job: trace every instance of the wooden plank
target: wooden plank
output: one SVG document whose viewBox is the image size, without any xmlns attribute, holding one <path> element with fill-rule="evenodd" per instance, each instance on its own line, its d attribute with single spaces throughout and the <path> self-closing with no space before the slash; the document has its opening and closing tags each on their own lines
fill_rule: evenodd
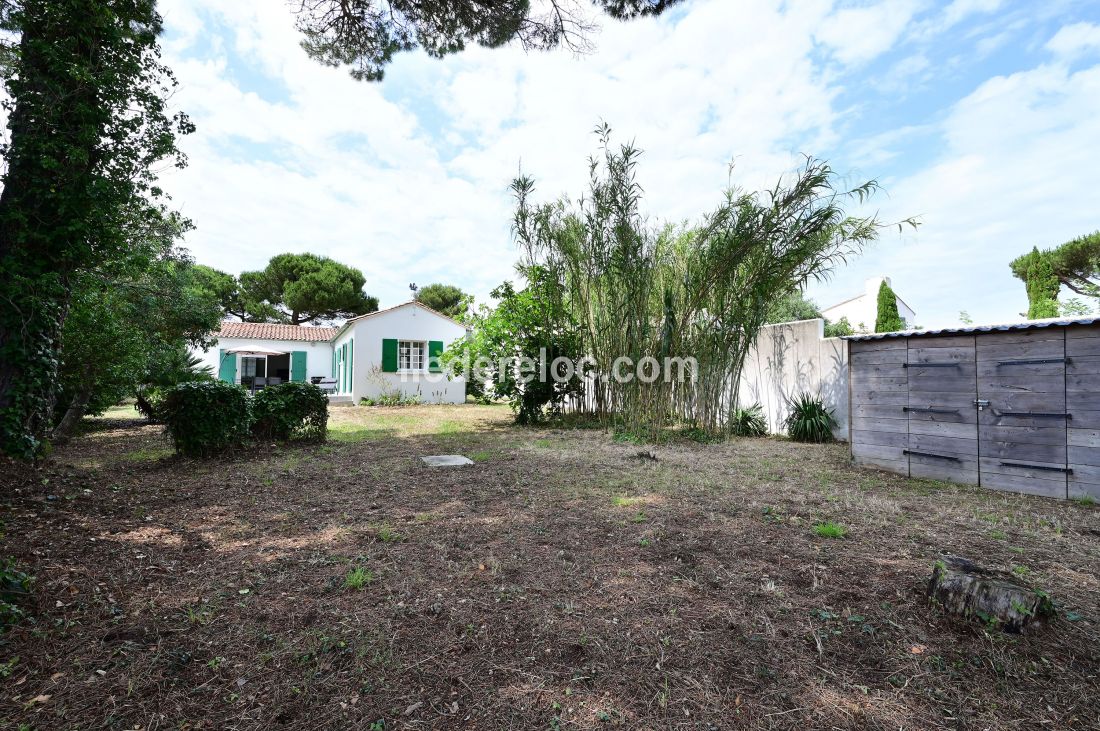
<svg viewBox="0 0 1100 731">
<path fill-rule="evenodd" d="M 906 338 L 892 337 L 878 340 L 856 340 L 848 341 L 850 346 L 850 351 L 852 354 L 859 353 L 881 351 L 899 350 L 904 352 L 907 348 Z"/>
<path fill-rule="evenodd" d="M 979 472 L 977 460 L 973 459 L 958 461 L 946 460 L 910 454 L 910 476 L 923 478 L 949 481 L 964 484 L 979 484 Z"/>
<path fill-rule="evenodd" d="M 907 415 L 904 409 L 904 405 L 856 404 L 852 406 L 851 412 L 853 417 L 889 418 L 906 419 Z"/>
<path fill-rule="evenodd" d="M 956 348 L 963 347 L 972 349 L 974 345 L 974 335 L 957 335 L 955 336 L 933 336 L 913 337 L 909 339 L 909 350 L 918 350 L 940 348 Z"/>
<path fill-rule="evenodd" d="M 863 374 L 861 369 L 856 368 L 853 372 L 851 381 L 854 389 L 866 389 L 884 391 L 904 391 L 907 386 L 907 379 L 904 374 L 900 376 L 876 377 L 869 377 Z"/>
<path fill-rule="evenodd" d="M 853 388 L 852 395 L 852 404 L 870 404 L 904 406 L 908 405 L 909 400 L 907 391 L 894 391 L 858 389 Z"/>
<path fill-rule="evenodd" d="M 981 469 L 983 476 L 987 474 L 998 474 L 1012 476 L 1028 477 L 1034 479 L 1058 481 L 1064 481 L 1064 473 L 1040 469 L 1042 467 L 1063 468 L 1067 465 L 1063 463 L 1053 463 L 1030 460 L 1006 460 L 999 458 L 987 457 L 983 455 L 980 460 Z M 1029 465 L 1035 465 L 1036 469 L 1023 466 L 1001 464 L 1003 462 L 1018 462 Z"/>
<path fill-rule="evenodd" d="M 898 364 L 906 362 L 906 352 L 903 350 L 895 350 L 893 351 L 877 351 L 852 353 L 850 356 L 850 361 L 854 367 L 869 364 Z"/>
<path fill-rule="evenodd" d="M 960 408 L 953 413 L 933 413 L 909 410 L 909 423 L 914 424 L 920 422 L 934 422 L 948 424 L 966 424 L 973 425 L 977 423 L 978 419 L 976 409 L 972 406 Z"/>
<path fill-rule="evenodd" d="M 1061 376 L 1065 371 L 1066 366 L 1064 362 L 1044 363 L 1032 363 L 1004 366 L 998 365 L 999 361 L 993 360 L 977 362 L 977 375 L 984 377 L 1012 377 L 1024 381 L 1036 376 Z"/>
<path fill-rule="evenodd" d="M 1072 414 L 1078 411 L 1100 411 L 1100 393 L 1080 391 L 1068 391 L 1064 396 L 1068 399 L 1069 409 Z M 1049 398 L 1053 399 L 1057 398 L 1057 394 L 1051 394 Z M 1062 404 L 1067 403 L 1063 398 Z"/>
<path fill-rule="evenodd" d="M 982 398 L 990 399 L 990 406 L 985 408 L 982 412 L 987 412 L 992 409 L 999 412 L 1008 411 L 1064 411 L 1066 406 L 1066 393 L 1032 393 L 1010 392 L 1001 391 L 990 394 L 980 394 Z"/>
<path fill-rule="evenodd" d="M 1021 331 L 999 331 L 987 333 L 980 333 L 975 336 L 975 344 L 983 347 L 1013 344 L 1018 344 L 1050 340 L 1061 341 L 1065 338 L 1063 328 L 1048 327 L 1040 329 Z"/>
<path fill-rule="evenodd" d="M 1079 375 L 1100 374 L 1100 356 L 1084 356 L 1082 357 L 1070 357 L 1065 365 L 1067 374 Z"/>
<path fill-rule="evenodd" d="M 983 409 L 979 414 L 978 424 L 993 426 L 1006 426 L 1039 428 L 1050 427 L 1065 428 L 1067 421 L 1064 417 L 1020 416 L 1014 414 L 1024 412 L 1015 412 L 1007 414 L 994 409 Z M 1054 410 L 1046 413 L 1061 413 L 1061 410 Z"/>
<path fill-rule="evenodd" d="M 1067 431 L 1067 445 L 1073 447 L 1100 447 L 1100 429 L 1069 428 Z"/>
<path fill-rule="evenodd" d="M 854 416 L 852 419 L 852 429 L 863 431 L 875 431 L 901 433 L 908 433 L 908 419 L 865 417 Z"/>
<path fill-rule="evenodd" d="M 1091 498 L 1094 500 L 1100 500 L 1100 484 L 1096 483 L 1091 483 L 1075 480 L 1073 475 L 1070 475 L 1068 483 L 1068 497 L 1072 499 L 1077 498 Z"/>
<path fill-rule="evenodd" d="M 859 365 L 858 369 L 853 369 L 853 376 L 859 375 L 866 378 L 883 377 L 907 377 L 906 363 L 900 361 L 892 363 L 864 363 Z"/>
<path fill-rule="evenodd" d="M 904 451 L 904 447 L 864 444 L 853 441 L 852 446 L 853 454 L 867 458 L 876 458 L 888 461 L 901 462 L 908 462 L 908 457 Z"/>
<path fill-rule="evenodd" d="M 967 393 L 974 397 L 975 389 L 975 378 L 973 374 L 961 376 L 944 373 L 919 376 L 914 374 L 909 378 L 909 391 L 914 392 L 944 392 Z"/>
<path fill-rule="evenodd" d="M 968 347 L 910 348 L 908 352 L 908 363 L 973 363 L 975 359 L 975 352 L 973 346 Z"/>
<path fill-rule="evenodd" d="M 1065 499 L 1067 492 L 1067 484 L 1065 478 L 1052 480 L 1038 479 L 1021 476 L 1015 476 L 996 474 L 988 474 L 983 472 L 981 476 L 981 485 L 991 489 L 1061 499 Z"/>
<path fill-rule="evenodd" d="M 904 476 L 908 476 L 909 472 L 909 465 L 907 461 L 896 461 L 886 460 L 879 458 L 853 455 L 853 462 L 857 465 L 867 467 L 871 467 Z"/>
<path fill-rule="evenodd" d="M 976 371 L 976 364 L 972 362 L 966 363 L 961 362 L 948 366 L 933 366 L 910 362 L 907 366 L 907 373 L 910 380 L 914 377 L 955 378 L 965 378 L 969 379 L 973 388 Z"/>
<path fill-rule="evenodd" d="M 1073 470 L 1072 474 L 1082 481 L 1100 484 L 1100 464 L 1076 464 L 1072 462 L 1067 466 Z"/>
<path fill-rule="evenodd" d="M 979 429 L 979 439 L 1010 442 L 1024 444 L 1065 445 L 1067 438 L 1067 431 L 1064 425 L 1055 427 L 1047 426 L 999 426 L 982 424 Z"/>
<path fill-rule="evenodd" d="M 1072 417 L 1067 423 L 1071 428 L 1080 428 L 1095 429 L 1100 428 L 1100 410 L 1074 410 L 1070 412 Z"/>
<path fill-rule="evenodd" d="M 997 361 L 1003 361 L 1032 359 L 1059 358 L 1065 355 L 1064 343 L 1062 339 L 1010 344 L 992 344 L 983 346 L 980 342 L 976 347 L 976 357 L 979 362 L 992 360 Z"/>
<path fill-rule="evenodd" d="M 1067 448 L 1064 444 L 1033 444 L 1011 441 L 984 439 L 979 432 L 979 447 L 981 455 L 1003 459 L 1033 462 L 1041 462 L 1066 464 Z"/>
<path fill-rule="evenodd" d="M 907 422 L 908 433 L 959 438 L 976 440 L 978 436 L 978 429 L 975 423 L 955 423 L 926 420 L 911 420 Z"/>
<path fill-rule="evenodd" d="M 1100 373 L 1092 374 L 1074 374 L 1066 374 L 1066 390 L 1076 392 L 1095 392 L 1100 393 Z"/>
<path fill-rule="evenodd" d="M 853 430 L 851 436 L 852 444 L 866 445 L 887 446 L 905 448 L 908 444 L 908 438 L 906 433 L 873 431 Z"/>
<path fill-rule="evenodd" d="M 975 410 L 974 394 L 957 392 L 953 393 L 921 392 L 915 392 L 910 394 L 908 406 L 920 408 L 947 408 L 965 410 Z"/>
<path fill-rule="evenodd" d="M 1005 372 L 999 376 L 977 376 L 977 392 L 983 398 L 989 398 L 987 394 L 996 392 L 1023 393 L 1046 393 L 1059 392 L 1064 394 L 1066 390 L 1066 383 L 1064 375 L 1052 376 L 1022 376 Z"/>
<path fill-rule="evenodd" d="M 1100 338 L 1100 324 L 1092 324 L 1089 325 L 1065 326 L 1064 331 L 1067 342 L 1074 339 Z"/>
<path fill-rule="evenodd" d="M 910 433 L 908 439 L 909 449 L 937 454 L 945 454 L 957 456 L 966 455 L 977 457 L 978 453 L 978 440 L 972 439 Z"/>
<path fill-rule="evenodd" d="M 1065 344 L 1066 350 L 1066 355 L 1072 358 L 1083 356 L 1100 356 L 1100 337 L 1083 337 L 1069 338 L 1068 336 Z"/>
<path fill-rule="evenodd" d="M 1070 446 L 1068 449 L 1068 464 L 1075 469 L 1081 466 L 1095 466 L 1100 467 L 1100 450 L 1092 447 Z"/>
</svg>

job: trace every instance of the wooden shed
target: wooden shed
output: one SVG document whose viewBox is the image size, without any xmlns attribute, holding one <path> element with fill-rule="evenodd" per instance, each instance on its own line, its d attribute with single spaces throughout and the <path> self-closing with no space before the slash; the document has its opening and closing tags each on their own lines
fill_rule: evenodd
<svg viewBox="0 0 1100 731">
<path fill-rule="evenodd" d="M 976 484 L 994 489 L 1060 498 L 1090 496 L 1100 499 L 1100 317 L 1074 320 L 1039 320 L 1010 325 L 853 336 L 849 338 L 849 420 L 852 460 L 909 476 Z"/>
</svg>

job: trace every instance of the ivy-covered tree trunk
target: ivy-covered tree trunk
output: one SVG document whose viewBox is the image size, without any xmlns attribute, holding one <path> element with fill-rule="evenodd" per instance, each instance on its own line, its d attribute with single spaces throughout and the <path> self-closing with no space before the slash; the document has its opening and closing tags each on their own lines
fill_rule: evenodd
<svg viewBox="0 0 1100 731">
<path fill-rule="evenodd" d="M 94 15 L 94 2 L 27 2 L 15 19 L 21 36 L 18 48 L 18 78 L 7 81 L 15 102 L 9 119 L 10 141 L 4 150 L 8 165 L 0 201 L 0 448 L 10 455 L 27 458 L 36 455 L 50 424 L 55 399 L 61 331 L 68 303 L 69 275 L 86 247 L 87 221 L 94 204 L 93 172 L 97 164 L 95 135 L 105 132 L 105 116 L 97 114 L 96 91 L 84 70 L 101 62 L 95 27 L 82 28 Z"/>
<path fill-rule="evenodd" d="M 0 2 L 0 34 L 19 41 L 5 49 L 9 62 L 0 68 L 7 96 L 9 137 L 0 150 L 7 164 L 0 201 L 0 452 L 26 459 L 40 454 L 52 420 L 60 358 L 61 336 L 75 275 L 91 266 L 117 261 L 125 256 L 134 230 L 125 215 L 135 201 L 159 197 L 151 166 L 167 157 L 183 164 L 175 146 L 175 135 L 193 129 L 184 115 L 167 116 L 164 103 L 171 74 L 160 62 L 156 39 L 161 27 L 154 0 L 19 0 Z"/>
</svg>

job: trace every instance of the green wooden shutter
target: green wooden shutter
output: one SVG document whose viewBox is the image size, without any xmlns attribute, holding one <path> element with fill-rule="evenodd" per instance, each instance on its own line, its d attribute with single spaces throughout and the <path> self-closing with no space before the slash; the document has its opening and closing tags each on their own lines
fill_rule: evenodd
<svg viewBox="0 0 1100 731">
<path fill-rule="evenodd" d="M 305 382 L 307 379 L 307 355 L 306 351 L 292 351 L 291 356 L 291 367 L 290 380 L 297 382 Z"/>
<path fill-rule="evenodd" d="M 332 366 L 331 377 L 334 378 L 336 377 L 337 370 L 337 357 L 336 350 L 334 347 L 332 358 Z"/>
<path fill-rule="evenodd" d="M 350 393 L 353 389 L 354 381 L 354 373 L 353 369 L 354 363 L 354 337 L 348 341 L 348 360 L 347 373 L 348 387 L 347 389 Z"/>
<path fill-rule="evenodd" d="M 395 339 L 383 339 L 382 350 L 382 368 L 383 372 L 395 373 L 398 369 L 398 341 Z"/>
<path fill-rule="evenodd" d="M 229 383 L 235 383 L 236 379 L 236 355 L 232 353 L 227 353 L 223 350 L 219 348 L 219 379 Z"/>
<path fill-rule="evenodd" d="M 444 351 L 444 343 L 441 341 L 429 341 L 428 347 L 429 367 L 429 371 L 435 373 L 442 372 L 442 365 L 440 359 Z"/>
<path fill-rule="evenodd" d="M 340 347 L 341 357 L 342 373 L 340 379 L 340 392 L 346 392 L 347 374 L 347 344 L 345 343 Z"/>
</svg>

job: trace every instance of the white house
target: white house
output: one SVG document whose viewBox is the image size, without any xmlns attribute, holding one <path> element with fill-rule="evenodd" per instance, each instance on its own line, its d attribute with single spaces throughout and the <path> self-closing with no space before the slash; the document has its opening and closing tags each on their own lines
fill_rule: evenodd
<svg viewBox="0 0 1100 731">
<path fill-rule="evenodd" d="M 855 330 L 863 332 L 874 332 L 877 315 L 877 305 L 879 289 L 883 282 L 891 286 L 890 277 L 876 276 L 866 280 L 864 293 L 823 309 L 822 314 L 826 320 L 836 323 L 844 316 Z M 915 311 L 898 296 L 896 300 L 899 314 L 904 321 L 907 329 L 915 325 Z"/>
<path fill-rule="evenodd" d="M 335 398 L 356 403 L 362 398 L 377 398 L 383 395 L 417 396 L 426 403 L 462 403 L 465 399 L 465 383 L 462 377 L 447 377 L 438 366 L 438 356 L 452 343 L 467 335 L 464 325 L 417 302 L 411 301 L 394 307 L 350 319 L 338 327 L 321 327 L 249 323 L 223 322 L 217 336 L 216 348 L 196 353 L 222 380 L 249 386 L 258 385 L 256 379 L 288 381 L 317 381 L 335 379 Z"/>
</svg>

